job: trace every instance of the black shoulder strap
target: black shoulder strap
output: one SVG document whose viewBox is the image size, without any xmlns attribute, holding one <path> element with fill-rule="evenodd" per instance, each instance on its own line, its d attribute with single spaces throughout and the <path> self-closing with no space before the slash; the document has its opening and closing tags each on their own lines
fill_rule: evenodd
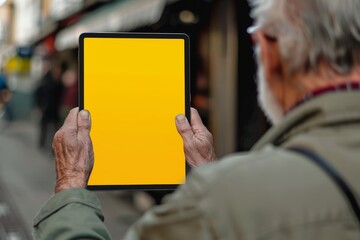
<svg viewBox="0 0 360 240">
<path fill-rule="evenodd" d="M 287 149 L 305 156 L 309 159 L 311 160 L 318 166 L 327 173 L 327 175 L 331 178 L 347 199 L 350 204 L 357 219 L 360 225 L 360 208 L 356 198 L 353 192 L 342 176 L 338 173 L 334 167 L 333 167 L 326 161 L 318 155 L 317 154 L 306 149 L 295 147 L 290 147 L 292 148 L 287 148 Z"/>
</svg>

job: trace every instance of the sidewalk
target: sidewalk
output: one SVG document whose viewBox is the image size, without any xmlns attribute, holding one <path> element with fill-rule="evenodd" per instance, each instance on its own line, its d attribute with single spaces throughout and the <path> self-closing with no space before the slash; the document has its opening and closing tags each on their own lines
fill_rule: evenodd
<svg viewBox="0 0 360 240">
<path fill-rule="evenodd" d="M 3 185 L 2 181 L 0 181 L 0 193 L 1 191 L 0 200 L 0 239 L 5 240 L 30 240 L 31 238 L 24 225 L 24 223 L 19 214 L 18 209 L 14 206 L 14 202 L 10 195 L 8 191 Z"/>
<path fill-rule="evenodd" d="M 46 201 L 53 193 L 55 177 L 54 161 L 51 152 L 40 151 L 37 147 L 37 129 L 34 123 L 28 122 L 17 122 L 10 125 L 4 130 L 0 132 L 0 180 L 8 191 L 10 199 L 13 199 L 13 207 L 17 211 L 25 226 L 25 230 L 29 234 L 32 230 L 32 220 L 36 213 Z M 114 239 L 120 239 L 132 223 L 136 221 L 141 215 L 132 205 L 127 193 L 118 191 L 114 192 L 97 192 L 103 207 L 105 218 L 105 223 Z M 9 238 L 9 240 L 27 240 L 27 238 Z M 1 203 L 2 199 L 0 197 L 0 219 L 1 217 Z M 0 231 L 0 239 L 4 239 L 1 236 L 1 228 Z"/>
</svg>

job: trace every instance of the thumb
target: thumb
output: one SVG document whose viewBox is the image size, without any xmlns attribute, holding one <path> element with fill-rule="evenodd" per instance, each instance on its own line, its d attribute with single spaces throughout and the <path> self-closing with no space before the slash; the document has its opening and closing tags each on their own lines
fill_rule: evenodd
<svg viewBox="0 0 360 240">
<path fill-rule="evenodd" d="M 91 127 L 90 113 L 86 110 L 81 110 L 78 115 L 77 121 L 78 127 L 78 132 L 82 134 L 84 133 L 89 134 Z"/>
<path fill-rule="evenodd" d="M 193 137 L 193 132 L 191 127 L 187 119 L 187 117 L 181 114 L 176 116 L 176 124 L 177 130 L 181 136 L 183 138 L 184 142 L 191 142 L 191 141 Z"/>
<path fill-rule="evenodd" d="M 195 134 L 200 131 L 201 132 L 203 132 L 206 127 L 204 125 L 198 112 L 195 108 L 191 108 L 191 125 L 193 130 Z"/>
</svg>

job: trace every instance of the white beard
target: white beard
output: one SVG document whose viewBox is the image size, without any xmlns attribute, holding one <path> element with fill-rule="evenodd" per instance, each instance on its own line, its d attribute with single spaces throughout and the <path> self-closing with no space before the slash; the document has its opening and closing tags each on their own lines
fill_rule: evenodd
<svg viewBox="0 0 360 240">
<path fill-rule="evenodd" d="M 265 78 L 264 70 L 259 60 L 259 47 L 257 47 L 256 51 L 258 67 L 257 75 L 258 83 L 258 96 L 257 94 L 259 104 L 261 108 L 264 112 L 269 121 L 274 125 L 278 125 L 282 120 L 285 114 L 281 106 L 278 102 L 270 88 L 269 88 L 267 80 Z"/>
</svg>

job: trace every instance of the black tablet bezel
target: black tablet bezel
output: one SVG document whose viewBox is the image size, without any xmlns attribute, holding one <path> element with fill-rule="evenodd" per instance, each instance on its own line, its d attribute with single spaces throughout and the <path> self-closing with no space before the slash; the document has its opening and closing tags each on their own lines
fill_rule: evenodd
<svg viewBox="0 0 360 240">
<path fill-rule="evenodd" d="M 185 46 L 185 83 L 185 114 L 188 119 L 190 119 L 190 106 L 191 102 L 190 95 L 190 40 L 187 34 L 179 33 L 147 33 L 125 32 L 101 32 L 97 33 L 93 32 L 83 33 L 79 36 L 79 50 L 78 54 L 79 60 L 79 96 L 78 101 L 80 110 L 84 109 L 84 38 L 134 38 L 157 39 L 183 39 Z M 156 184 L 154 185 L 88 185 L 86 189 L 93 190 L 172 190 L 176 189 L 180 185 L 176 184 L 167 185 L 161 184 L 158 185 Z M 186 170 L 186 174 L 188 174 L 190 170 L 189 165 L 184 161 L 185 166 Z"/>
</svg>

